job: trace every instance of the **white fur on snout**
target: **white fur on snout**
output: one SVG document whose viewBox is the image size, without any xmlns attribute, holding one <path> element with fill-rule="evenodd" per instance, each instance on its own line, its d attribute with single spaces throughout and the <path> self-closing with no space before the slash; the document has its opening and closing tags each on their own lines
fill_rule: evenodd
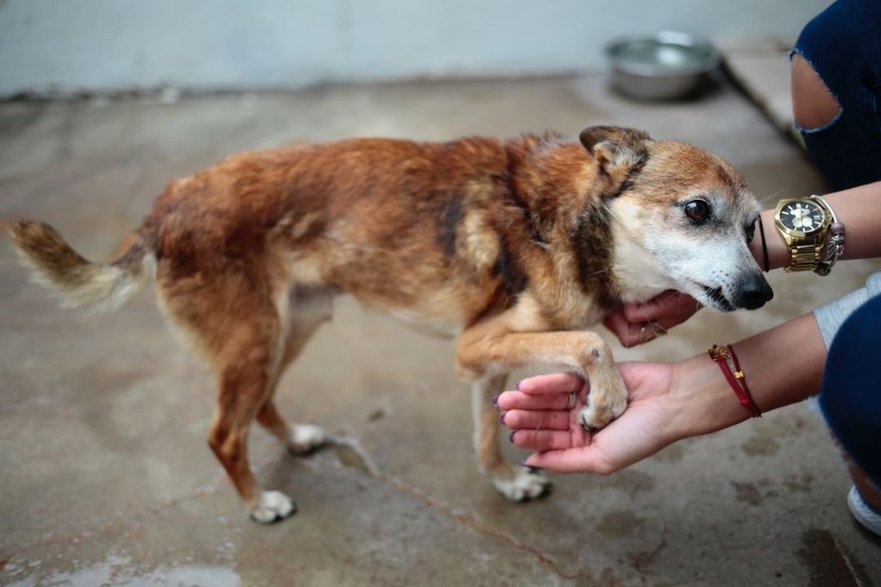
<svg viewBox="0 0 881 587">
<path fill-rule="evenodd" d="M 714 289 L 719 289 L 726 300 L 733 305 L 737 295 L 738 284 L 742 282 L 745 274 L 761 272 L 749 249 L 743 236 L 734 230 L 730 230 L 727 234 L 717 234 L 713 240 L 704 240 L 694 244 L 696 251 L 691 254 L 683 254 L 683 261 L 674 264 L 673 269 L 680 281 L 692 282 L 681 289 L 708 307 L 715 308 L 715 303 L 701 286 L 705 286 Z"/>
<path fill-rule="evenodd" d="M 277 491 L 262 491 L 260 497 L 259 502 L 251 511 L 252 517 L 258 522 L 267 524 L 287 517 L 294 513 L 295 509 L 294 503 L 289 497 L 282 493 Z"/>
</svg>

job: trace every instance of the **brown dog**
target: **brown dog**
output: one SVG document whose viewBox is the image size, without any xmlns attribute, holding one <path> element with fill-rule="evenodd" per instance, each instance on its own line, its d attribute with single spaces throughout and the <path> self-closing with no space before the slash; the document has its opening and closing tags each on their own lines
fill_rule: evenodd
<svg viewBox="0 0 881 587">
<path fill-rule="evenodd" d="M 285 494 L 258 488 L 247 461 L 247 436 L 254 418 L 296 452 L 309 452 L 327 440 L 318 426 L 286 424 L 271 399 L 279 378 L 317 328 L 331 316 L 331 297 L 342 292 L 434 330 L 458 337 L 455 356 L 460 375 L 473 383 L 478 462 L 504 496 L 517 500 L 538 497 L 549 487 L 544 476 L 504 463 L 498 445 L 498 417 L 491 403 L 512 367 L 562 365 L 585 373 L 592 382 L 589 403 L 579 416 L 586 427 L 600 428 L 625 411 L 627 394 L 608 347 L 597 334 L 583 330 L 625 301 L 641 301 L 672 287 L 720 310 L 760 307 L 772 294 L 745 243 L 759 209 L 741 177 L 720 158 L 685 143 L 653 141 L 641 131 L 597 126 L 583 131 L 577 143 L 552 134 L 511 139 L 469 138 L 443 143 L 363 139 L 239 154 L 201 173 L 171 183 L 125 253 L 107 266 L 83 260 L 48 224 L 21 220 L 11 224 L 12 239 L 41 277 L 73 303 L 118 307 L 144 279 L 154 274 L 161 303 L 174 324 L 183 329 L 216 369 L 220 398 L 208 440 L 255 520 L 268 523 L 292 514 L 296 507 Z"/>
</svg>

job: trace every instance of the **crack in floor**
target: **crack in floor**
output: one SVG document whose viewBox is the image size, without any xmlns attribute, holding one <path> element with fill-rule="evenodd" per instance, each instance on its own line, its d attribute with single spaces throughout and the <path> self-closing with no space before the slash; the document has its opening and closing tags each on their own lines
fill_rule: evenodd
<svg viewBox="0 0 881 587">
<path fill-rule="evenodd" d="M 435 498 L 419 489 L 404 482 L 397 478 L 384 476 L 380 478 L 388 482 L 395 488 L 419 499 L 424 503 L 457 521 L 463 523 L 473 531 L 500 540 L 517 549 L 535 556 L 544 566 L 563 578 L 569 580 L 575 580 L 585 577 L 593 577 L 588 571 L 580 571 L 576 573 L 570 573 L 560 567 L 555 559 L 536 548 L 508 534 L 497 530 L 483 523 L 477 515 L 472 512 L 466 512 L 455 509 L 448 504 Z"/>
<path fill-rule="evenodd" d="M 492 528 L 481 522 L 480 518 L 472 512 L 464 512 L 454 508 L 444 501 L 434 497 L 424 491 L 397 478 L 382 473 L 355 437 L 333 437 L 330 444 L 336 450 L 340 465 L 356 468 L 363 473 L 389 484 L 394 488 L 418 499 L 423 503 L 458 522 L 463 523 L 474 532 L 500 540 L 517 549 L 535 556 L 543 565 L 564 579 L 573 580 L 589 576 L 588 571 L 582 571 L 573 574 L 563 570 L 553 558 L 540 550 L 510 535 Z M 311 462 L 306 467 L 314 466 Z"/>
</svg>

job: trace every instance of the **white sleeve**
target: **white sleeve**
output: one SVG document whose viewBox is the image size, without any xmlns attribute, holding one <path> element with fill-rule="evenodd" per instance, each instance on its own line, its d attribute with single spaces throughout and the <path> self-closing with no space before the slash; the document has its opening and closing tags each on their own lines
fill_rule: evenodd
<svg viewBox="0 0 881 587">
<path fill-rule="evenodd" d="M 813 310 L 813 314 L 816 320 L 827 348 L 829 347 L 838 330 L 844 321 L 859 307 L 871 298 L 881 293 L 881 272 L 870 275 L 864 287 Z"/>
</svg>

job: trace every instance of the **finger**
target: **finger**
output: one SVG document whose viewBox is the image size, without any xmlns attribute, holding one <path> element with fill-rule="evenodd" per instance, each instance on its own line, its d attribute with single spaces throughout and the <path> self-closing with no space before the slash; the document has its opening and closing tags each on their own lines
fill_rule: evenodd
<svg viewBox="0 0 881 587">
<path fill-rule="evenodd" d="M 691 296 L 677 291 L 669 290 L 644 303 L 635 303 L 625 304 L 623 309 L 626 320 L 632 323 L 642 323 L 654 320 L 666 328 L 670 328 L 679 324 L 694 314 L 701 308 L 701 304 Z"/>
<path fill-rule="evenodd" d="M 570 410 L 570 393 L 535 395 L 531 395 L 518 391 L 508 391 L 499 395 L 496 400 L 498 407 L 504 410 Z"/>
<path fill-rule="evenodd" d="M 622 467 L 606 459 L 605 455 L 589 446 L 581 448 L 573 448 L 561 450 L 551 450 L 537 453 L 529 456 L 524 463 L 528 466 L 564 473 L 586 473 L 609 474 L 618 470 Z"/>
<path fill-rule="evenodd" d="M 509 428 L 513 429 L 538 430 L 551 430 L 566 431 L 570 429 L 570 411 L 538 411 L 512 410 L 504 413 L 502 420 L 503 424 Z"/>
<path fill-rule="evenodd" d="M 677 295 L 685 295 L 672 291 L 666 291 L 644 302 L 633 302 L 625 304 L 622 309 L 625 316 L 628 321 L 637 323 L 657 319 L 662 316 L 665 312 L 669 312 L 671 307 L 676 305 Z"/>
<path fill-rule="evenodd" d="M 645 333 L 642 329 L 644 323 L 635 323 L 629 322 L 623 312 L 616 312 L 607 316 L 604 320 L 604 325 L 617 336 L 622 345 L 626 348 L 629 348 L 646 341 L 639 338 L 642 333 L 644 338 Z"/>
<path fill-rule="evenodd" d="M 581 391 L 585 384 L 585 380 L 575 373 L 571 372 L 564 372 L 537 376 L 525 379 L 518 384 L 517 389 L 523 393 L 533 395 L 556 394 L 562 394 Z"/>
<path fill-rule="evenodd" d="M 568 431 L 544 430 L 516 430 L 510 434 L 510 441 L 517 446 L 524 449 L 541 452 L 551 450 L 557 450 L 573 448 L 573 438 Z"/>
</svg>

